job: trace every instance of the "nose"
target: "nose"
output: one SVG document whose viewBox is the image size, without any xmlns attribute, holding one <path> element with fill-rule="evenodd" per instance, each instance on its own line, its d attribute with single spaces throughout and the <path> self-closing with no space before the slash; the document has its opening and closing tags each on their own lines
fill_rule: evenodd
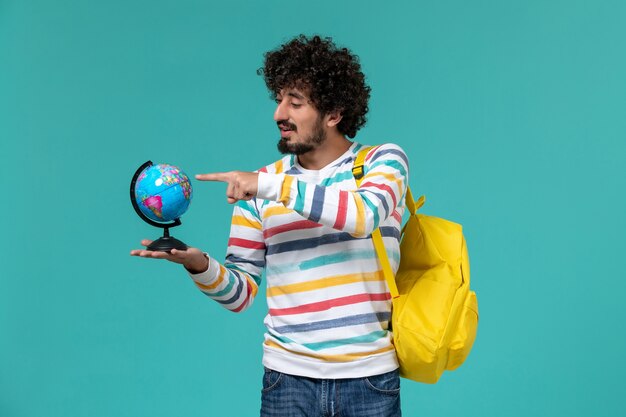
<svg viewBox="0 0 626 417">
<path fill-rule="evenodd" d="M 287 109 L 286 103 L 284 101 L 280 101 L 279 103 L 278 101 L 274 114 L 274 120 L 277 121 L 284 120 L 288 120 Z"/>
</svg>

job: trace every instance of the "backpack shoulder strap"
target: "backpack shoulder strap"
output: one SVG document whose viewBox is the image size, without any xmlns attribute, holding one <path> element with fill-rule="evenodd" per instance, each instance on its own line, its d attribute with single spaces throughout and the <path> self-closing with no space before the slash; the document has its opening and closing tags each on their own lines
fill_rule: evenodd
<svg viewBox="0 0 626 417">
<path fill-rule="evenodd" d="M 376 253 L 381 264 L 385 278 L 391 294 L 392 298 L 398 298 L 399 294 L 395 280 L 394 274 L 389 261 L 384 245 L 381 233 L 379 228 L 376 228 L 372 233 L 372 239 Z M 352 170 L 353 175 L 356 181 L 357 187 L 359 187 L 364 177 L 364 165 L 365 159 L 369 151 L 375 147 L 369 146 L 371 147 L 365 147 L 359 151 L 355 160 Z"/>
<path fill-rule="evenodd" d="M 356 180 L 357 187 L 359 187 L 365 174 L 364 169 L 365 159 L 370 150 L 376 147 L 374 146 L 368 146 L 361 148 L 358 153 L 353 166 L 352 171 L 353 175 Z M 421 196 L 417 201 L 415 201 L 411 192 L 410 187 L 407 186 L 407 192 L 406 190 L 405 200 L 406 206 L 410 214 L 414 215 L 419 208 L 423 205 L 425 201 L 425 197 Z"/>
<path fill-rule="evenodd" d="M 357 186 L 360 186 L 360 182 L 361 182 L 364 175 L 364 167 L 365 159 L 369 151 L 375 147 L 373 146 L 365 146 L 357 152 L 357 156 L 353 165 L 352 171 L 353 175 L 357 182 Z"/>
</svg>

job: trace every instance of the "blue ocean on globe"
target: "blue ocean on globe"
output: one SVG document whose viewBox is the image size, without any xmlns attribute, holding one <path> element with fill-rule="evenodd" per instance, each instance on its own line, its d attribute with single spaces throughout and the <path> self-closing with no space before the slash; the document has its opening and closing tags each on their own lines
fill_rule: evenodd
<svg viewBox="0 0 626 417">
<path fill-rule="evenodd" d="M 147 167 L 140 173 L 135 186 L 135 199 L 142 213 L 146 215 L 151 220 L 162 223 L 171 222 L 183 215 L 188 209 L 192 196 L 192 187 L 190 182 L 188 176 L 177 167 L 169 164 L 156 164 Z"/>
</svg>

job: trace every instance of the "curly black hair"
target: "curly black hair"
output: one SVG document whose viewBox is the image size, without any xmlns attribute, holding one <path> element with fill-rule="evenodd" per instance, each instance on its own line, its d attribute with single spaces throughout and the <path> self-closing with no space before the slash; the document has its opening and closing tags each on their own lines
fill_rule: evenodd
<svg viewBox="0 0 626 417">
<path fill-rule="evenodd" d="M 311 36 L 300 35 L 276 49 L 264 54 L 264 66 L 256 72 L 263 77 L 273 99 L 283 88 L 298 88 L 307 91 L 314 106 L 324 115 L 334 111 L 340 111 L 342 118 L 338 126 L 338 131 L 353 139 L 357 131 L 365 124 L 371 88 L 365 83 L 365 77 L 361 70 L 359 58 L 346 48 L 338 48 L 329 37 Z"/>
</svg>

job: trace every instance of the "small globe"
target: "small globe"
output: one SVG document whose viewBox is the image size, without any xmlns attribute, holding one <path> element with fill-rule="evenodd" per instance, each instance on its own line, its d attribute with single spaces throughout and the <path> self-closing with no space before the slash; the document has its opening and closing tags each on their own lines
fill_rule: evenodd
<svg viewBox="0 0 626 417">
<path fill-rule="evenodd" d="M 189 206 L 192 196 L 192 187 L 187 175 L 176 166 L 165 164 L 155 164 L 147 167 L 139 174 L 134 189 L 134 196 L 138 206 L 142 213 L 150 219 L 157 222 L 164 223 L 176 220 L 186 212 Z"/>
</svg>

